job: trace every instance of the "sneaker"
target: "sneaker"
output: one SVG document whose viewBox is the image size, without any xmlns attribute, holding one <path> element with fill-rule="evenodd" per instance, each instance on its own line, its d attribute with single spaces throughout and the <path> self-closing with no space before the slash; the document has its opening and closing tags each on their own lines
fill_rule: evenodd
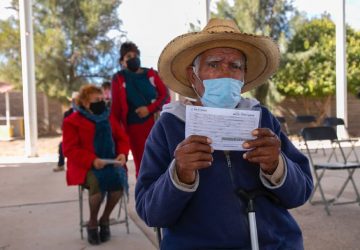
<svg viewBox="0 0 360 250">
<path fill-rule="evenodd" d="M 64 171 L 65 170 L 64 166 L 58 166 L 54 168 L 53 171 L 56 172 Z"/>
</svg>

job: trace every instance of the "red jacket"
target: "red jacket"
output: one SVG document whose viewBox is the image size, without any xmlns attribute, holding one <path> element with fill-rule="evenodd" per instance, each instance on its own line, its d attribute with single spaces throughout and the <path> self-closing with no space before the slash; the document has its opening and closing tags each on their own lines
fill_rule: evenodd
<svg viewBox="0 0 360 250">
<path fill-rule="evenodd" d="M 124 76 L 119 72 L 113 76 L 111 87 L 112 99 L 111 112 L 123 125 L 126 130 L 127 126 L 127 118 L 128 108 L 126 92 L 126 84 Z M 157 95 L 156 101 L 147 106 L 150 113 L 153 113 L 157 111 L 161 110 L 163 105 L 170 102 L 170 98 L 168 90 L 154 69 L 149 69 L 147 73 L 147 77 L 152 85 L 156 87 Z"/>
<path fill-rule="evenodd" d="M 92 163 L 97 156 L 95 154 L 94 144 L 95 128 L 95 124 L 83 116 L 78 112 L 76 112 L 65 118 L 63 125 L 63 152 L 65 157 L 67 157 L 67 170 L 66 177 L 68 185 L 75 185 L 84 184 L 87 172 L 92 168 Z M 129 151 L 129 140 L 124 130 L 114 117 L 110 116 L 109 120 L 112 129 L 112 133 L 115 145 L 116 155 L 123 154 L 127 155 Z"/>
</svg>

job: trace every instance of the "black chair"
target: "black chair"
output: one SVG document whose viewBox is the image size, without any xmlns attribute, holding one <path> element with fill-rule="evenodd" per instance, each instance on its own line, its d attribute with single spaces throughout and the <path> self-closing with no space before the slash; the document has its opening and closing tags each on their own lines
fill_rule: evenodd
<svg viewBox="0 0 360 250">
<path fill-rule="evenodd" d="M 345 131 L 347 135 L 349 135 L 347 128 L 343 119 L 342 118 L 334 117 L 328 117 L 323 120 L 323 125 L 326 126 L 332 127 L 336 129 L 339 126 L 343 126 Z M 357 162 L 359 162 L 360 161 L 355 149 L 355 145 L 358 141 L 358 139 L 352 138 L 351 138 L 348 136 L 346 137 L 348 138 L 339 139 L 339 142 L 342 143 L 349 143 L 350 145 L 350 150 L 346 156 L 346 159 L 349 159 L 352 154 L 353 154 Z M 337 159 L 335 153 L 335 159 Z"/>
<path fill-rule="evenodd" d="M 319 203 L 325 205 L 325 209 L 328 215 L 330 215 L 329 207 L 333 205 L 342 205 L 346 204 L 357 203 L 360 205 L 360 196 L 357 187 L 353 178 L 354 173 L 356 169 L 360 168 L 360 162 L 348 162 L 345 155 L 340 143 L 337 139 L 337 135 L 335 129 L 331 127 L 322 126 L 320 127 L 307 127 L 302 129 L 301 133 L 304 140 L 309 160 L 313 169 L 315 178 L 315 185 L 314 190 L 309 200 L 311 204 L 315 204 Z M 328 141 L 333 147 L 330 148 L 334 151 L 336 150 L 340 151 L 342 161 L 333 162 L 325 161 L 327 162 L 316 163 L 310 151 L 309 141 Z M 337 171 L 347 171 L 347 177 L 340 189 L 337 193 L 334 198 L 328 200 L 325 196 L 325 193 L 321 182 L 323 179 L 326 170 Z M 355 192 L 356 199 L 351 201 L 339 201 L 339 199 L 343 193 L 349 182 L 351 183 Z M 313 196 L 317 189 L 319 189 L 321 197 L 321 201 L 313 201 Z"/>
<path fill-rule="evenodd" d="M 296 122 L 298 123 L 309 124 L 313 123 L 314 126 L 316 122 L 316 117 L 312 115 L 299 115 L 295 117 Z"/>
<path fill-rule="evenodd" d="M 311 115 L 299 115 L 295 117 L 295 118 L 296 123 L 298 123 L 302 125 L 302 127 L 311 127 L 316 126 L 316 124 L 317 120 L 315 116 Z M 299 134 L 299 146 L 302 151 L 303 149 L 303 147 L 301 135 L 301 127 Z M 322 147 L 324 157 L 326 154 L 324 147 Z M 315 150 L 316 154 L 318 151 L 319 147 L 316 147 Z"/>
<path fill-rule="evenodd" d="M 279 122 L 281 126 L 283 131 L 288 135 L 290 134 L 289 130 L 285 117 L 281 116 L 276 116 L 276 117 Z"/>
</svg>

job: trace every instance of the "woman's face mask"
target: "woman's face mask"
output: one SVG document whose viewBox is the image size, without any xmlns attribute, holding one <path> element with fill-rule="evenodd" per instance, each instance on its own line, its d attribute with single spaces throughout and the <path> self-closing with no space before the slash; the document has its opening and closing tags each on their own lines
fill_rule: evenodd
<svg viewBox="0 0 360 250">
<path fill-rule="evenodd" d="M 100 115 L 101 114 L 105 111 L 106 107 L 106 103 L 102 100 L 101 101 L 93 102 L 91 102 L 89 108 L 92 113 L 96 115 Z"/>
<path fill-rule="evenodd" d="M 127 67 L 130 71 L 135 72 L 140 68 L 140 58 L 138 57 L 134 57 L 132 58 L 131 58 L 126 61 Z"/>
</svg>

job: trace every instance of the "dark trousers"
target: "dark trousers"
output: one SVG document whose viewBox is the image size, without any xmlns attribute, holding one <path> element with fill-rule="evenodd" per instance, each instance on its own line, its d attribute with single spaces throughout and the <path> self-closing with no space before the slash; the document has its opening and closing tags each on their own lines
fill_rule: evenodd
<svg viewBox="0 0 360 250">
<path fill-rule="evenodd" d="M 64 166 L 65 162 L 65 159 L 63 153 L 62 146 L 62 142 L 59 143 L 58 152 L 58 164 L 56 165 L 60 166 Z"/>
</svg>

